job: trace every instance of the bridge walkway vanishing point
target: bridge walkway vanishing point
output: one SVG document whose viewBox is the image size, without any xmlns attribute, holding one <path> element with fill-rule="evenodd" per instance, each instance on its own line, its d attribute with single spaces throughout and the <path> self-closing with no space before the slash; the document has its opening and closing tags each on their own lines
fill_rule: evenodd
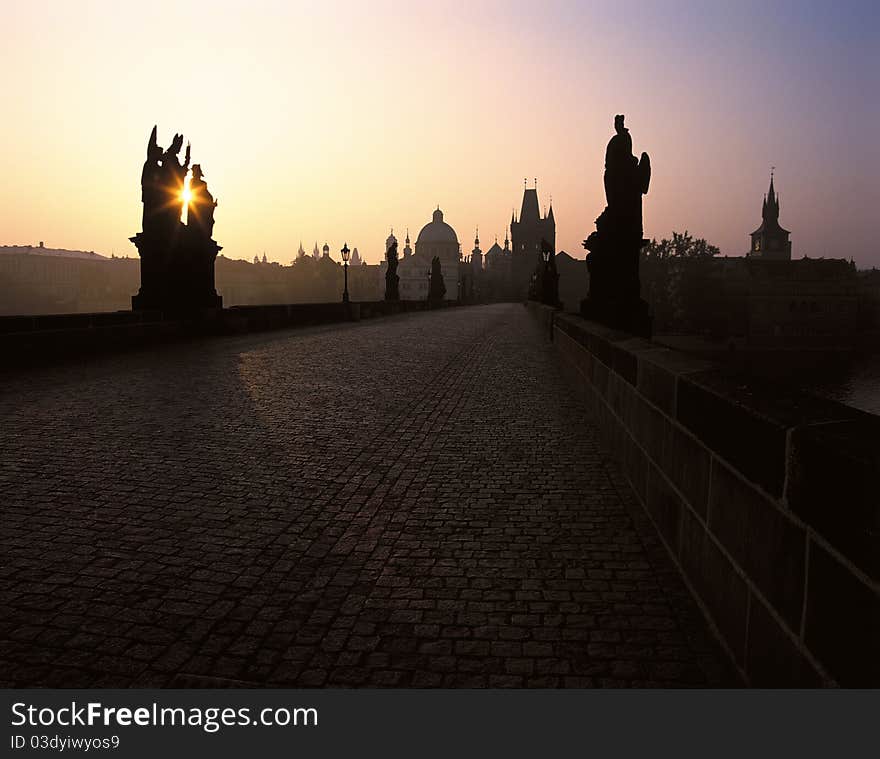
<svg viewBox="0 0 880 759">
<path fill-rule="evenodd" d="M 285 686 L 696 686 L 736 684 L 695 605 L 628 489 L 600 448 L 586 412 L 561 375 L 550 344 L 520 304 L 500 304 L 394 317 L 370 322 L 209 340 L 98 359 L 87 365 L 36 370 L 0 380 L 0 572 L 0 680 L 4 686 L 101 687 L 247 684 Z"/>
</svg>

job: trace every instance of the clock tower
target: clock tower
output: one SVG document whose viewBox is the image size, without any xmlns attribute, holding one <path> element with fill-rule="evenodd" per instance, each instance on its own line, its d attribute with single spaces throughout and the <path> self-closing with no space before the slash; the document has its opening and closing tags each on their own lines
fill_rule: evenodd
<svg viewBox="0 0 880 759">
<path fill-rule="evenodd" d="M 758 229 L 751 233 L 751 244 L 748 256 L 758 258 L 778 260 L 791 260 L 791 251 L 790 232 L 781 227 L 778 220 L 779 214 L 779 198 L 775 191 L 773 171 L 771 171 L 770 185 L 768 193 L 764 199 L 762 210 L 762 223 Z"/>
</svg>

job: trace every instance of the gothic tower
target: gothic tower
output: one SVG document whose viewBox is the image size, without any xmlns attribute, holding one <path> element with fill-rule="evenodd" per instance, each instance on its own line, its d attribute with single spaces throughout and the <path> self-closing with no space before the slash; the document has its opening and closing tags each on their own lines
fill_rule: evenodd
<svg viewBox="0 0 880 759">
<path fill-rule="evenodd" d="M 519 219 L 514 216 L 511 221 L 510 230 L 512 241 L 512 272 L 514 292 L 515 297 L 524 299 L 527 295 L 530 279 L 541 258 L 542 240 L 546 240 L 555 255 L 555 220 L 551 204 L 549 212 L 542 217 L 540 211 L 536 185 L 533 189 L 525 187 Z"/>
<path fill-rule="evenodd" d="M 779 198 L 775 191 L 773 172 L 771 171 L 770 185 L 768 193 L 765 197 L 762 208 L 762 222 L 758 229 L 751 233 L 751 245 L 748 256 L 777 260 L 791 260 L 791 251 L 790 232 L 781 227 L 778 220 L 780 207 Z"/>
</svg>

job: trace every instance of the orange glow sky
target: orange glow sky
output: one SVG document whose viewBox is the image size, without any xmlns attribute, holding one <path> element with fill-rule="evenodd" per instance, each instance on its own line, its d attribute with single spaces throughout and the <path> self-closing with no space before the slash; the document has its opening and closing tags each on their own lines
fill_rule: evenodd
<svg viewBox="0 0 880 759">
<path fill-rule="evenodd" d="M 557 224 L 557 247 L 576 254 L 603 206 L 602 163 L 615 112 L 626 114 L 636 152 L 648 150 L 655 172 L 645 206 L 645 235 L 659 237 L 684 228 L 715 243 L 728 255 L 743 255 L 759 217 L 771 165 L 775 165 L 783 225 L 792 231 L 794 255 L 853 257 L 860 266 L 880 265 L 873 220 L 880 162 L 876 4 L 855 2 L 420 2 L 59 2 L 2 0 L 0 63 L 4 104 L 0 158 L 0 244 L 36 244 L 136 255 L 127 238 L 140 230 L 140 173 L 150 129 L 157 122 L 161 145 L 181 130 L 219 203 L 214 236 L 231 258 L 249 258 L 265 251 L 269 259 L 289 264 L 301 239 L 306 248 L 329 241 L 335 257 L 344 240 L 377 263 L 390 225 L 401 239 L 407 225 L 414 237 L 439 203 L 468 253 L 478 223 L 484 250 L 504 232 L 513 206 L 519 207 L 524 177 L 537 178 L 542 204 L 552 195 Z"/>
</svg>

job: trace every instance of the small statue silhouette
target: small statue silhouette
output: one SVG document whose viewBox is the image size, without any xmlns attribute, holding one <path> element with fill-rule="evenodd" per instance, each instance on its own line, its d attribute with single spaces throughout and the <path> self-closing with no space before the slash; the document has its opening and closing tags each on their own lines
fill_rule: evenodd
<svg viewBox="0 0 880 759">
<path fill-rule="evenodd" d="M 399 301 L 399 277 L 397 274 L 398 260 L 397 243 L 395 239 L 389 246 L 386 252 L 387 267 L 385 275 L 386 281 L 385 296 L 385 300 L 392 301 Z"/>
<path fill-rule="evenodd" d="M 190 156 L 190 145 L 187 144 L 184 163 L 180 164 L 177 157 L 182 147 L 183 139 L 182 134 L 175 134 L 172 143 L 162 156 L 162 163 L 160 175 L 160 186 L 163 204 L 161 210 L 162 224 L 167 234 L 174 234 L 180 221 L 184 203 L 183 195 L 184 181 L 189 168 Z"/>
<path fill-rule="evenodd" d="M 200 164 L 195 164 L 192 168 L 192 177 L 190 183 L 190 198 L 187 217 L 187 226 L 196 230 L 208 238 L 212 236 L 214 221 L 214 210 L 218 203 L 211 194 L 204 179 Z"/>
<path fill-rule="evenodd" d="M 446 288 L 442 272 L 441 262 L 438 256 L 433 256 L 430 277 L 430 283 L 428 300 L 432 302 L 439 302 L 444 300 L 446 292 Z"/>
<path fill-rule="evenodd" d="M 145 233 L 154 231 L 157 218 L 161 210 L 163 201 L 161 185 L 162 171 L 160 163 L 163 153 L 162 149 L 157 142 L 157 126 L 154 125 L 148 143 L 146 160 L 143 166 L 141 179 L 143 208 L 142 227 Z"/>
</svg>

